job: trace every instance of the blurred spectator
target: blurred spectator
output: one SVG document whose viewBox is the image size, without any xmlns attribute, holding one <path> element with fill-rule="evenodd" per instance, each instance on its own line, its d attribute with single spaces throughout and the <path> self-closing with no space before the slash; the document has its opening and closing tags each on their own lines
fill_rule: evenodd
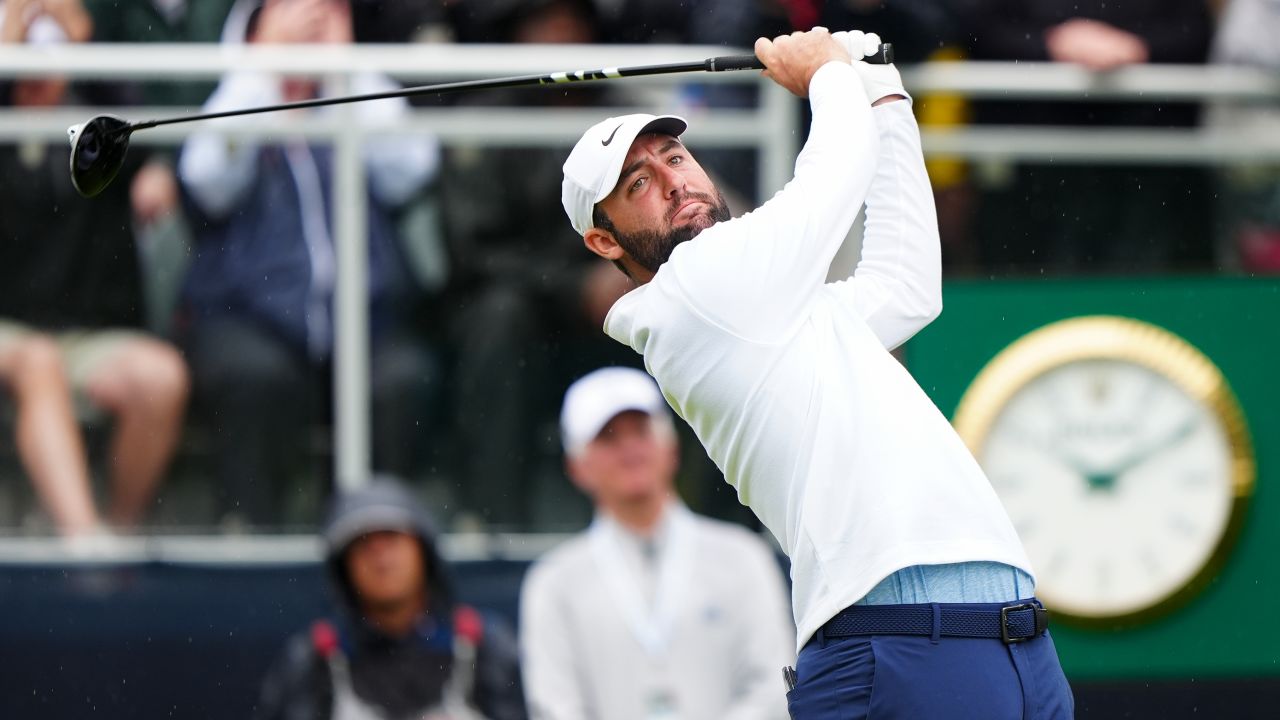
<svg viewBox="0 0 1280 720">
<path fill-rule="evenodd" d="M 188 390 L 186 368 L 177 350 L 137 329 L 143 316 L 139 266 L 129 220 L 128 181 L 138 166 L 125 166 L 120 181 L 92 200 L 78 197 L 68 180 L 69 149 L 64 139 L 49 143 L 35 139 L 0 148 L 0 341 L 0 382 L 15 404 L 14 430 L 18 456 L 60 533 L 86 537 L 105 532 L 93 502 L 81 418 L 112 421 L 108 466 L 112 490 L 107 522 L 127 528 L 143 520 L 179 438 Z M 0 42 L 48 44 L 87 38 L 92 24 L 77 0 L 6 0 L 0 3 Z M 22 78 L 0 89 L 0 104 L 29 108 L 49 108 L 73 102 L 65 77 Z"/>
<path fill-rule="evenodd" d="M 456 0 L 437 0 L 433 2 L 407 2 L 403 0 L 353 0 L 352 5 L 354 36 L 356 43 L 450 42 L 453 38 L 453 32 L 447 20 L 447 7 L 456 4 Z"/>
<path fill-rule="evenodd" d="M 426 514 L 402 485 L 385 478 L 336 499 L 324 532 L 329 573 L 333 582 L 338 613 L 334 619 L 317 621 L 307 632 L 293 636 L 265 679 L 256 717 L 266 720 L 425 718 L 521 720 L 525 714 L 515 642 L 509 631 L 457 601 L 447 562 L 438 550 L 436 533 Z"/>
<path fill-rule="evenodd" d="M 1274 165 L 1261 167 L 1253 165 L 1233 166 L 1219 172 L 1219 197 L 1218 260 L 1226 268 L 1248 272 L 1280 273 L 1280 170 Z M 1210 60 L 1217 64 L 1254 67 L 1280 72 L 1280 3 L 1275 0 L 1231 0 L 1225 9 L 1214 42 Z M 1280 137 L 1280 108 L 1274 100 L 1271 104 L 1222 102 L 1211 107 L 1208 124 L 1220 131 L 1259 137 Z"/>
<path fill-rule="evenodd" d="M 777 560 L 763 541 L 742 528 L 696 516 L 675 498 L 672 482 L 678 461 L 675 428 L 665 402 L 654 381 L 641 370 L 614 367 L 597 370 L 576 382 L 566 393 L 560 422 L 570 478 L 594 501 L 597 513 L 591 528 L 541 558 L 528 573 L 521 594 L 521 649 L 531 716 L 540 720 L 683 718 L 787 718 L 780 669 L 794 660 L 788 602 Z"/>
<path fill-rule="evenodd" d="M 707 45 L 724 47 L 726 53 L 735 50 L 748 53 L 758 36 L 780 34 L 765 26 L 760 3 L 737 0 L 597 0 L 603 38 L 606 42 L 635 44 Z M 698 159 L 726 193 L 732 206 L 744 212 L 758 204 L 758 153 L 753 147 L 706 148 Z M 696 74 L 681 82 L 675 103 L 668 111 L 683 116 L 697 115 L 709 108 L 749 108 L 757 105 L 758 87 L 739 83 L 704 82 Z"/>
<path fill-rule="evenodd" d="M 1210 203 L 1203 172 L 1197 167 L 1068 166 L 1020 165 L 1011 173 L 987 172 L 977 234 L 988 269 L 1040 272 L 1079 270 L 1142 272 L 1209 262 L 1207 211 Z M 1200 63 L 1205 61 L 1211 27 L 1205 0 L 1130 0 L 1123 2 L 1064 0 L 960 0 L 970 59 L 1070 62 L 1098 72 L 1140 63 Z M 975 107 L 975 119 L 982 123 L 1010 125 L 1189 127 L 1197 122 L 1197 107 L 1183 103 L 1018 102 L 1010 103 L 983 102 Z"/>
<path fill-rule="evenodd" d="M 758 3 L 735 0 L 481 0 L 460 0 L 450 4 L 450 16 L 461 42 L 552 42 L 686 45 L 695 44 L 715 45 L 747 51 L 761 33 L 762 23 Z M 741 148 L 713 148 L 701 158 L 703 165 L 721 180 L 733 207 L 752 208 L 757 189 L 756 152 Z M 723 108 L 750 107 L 756 103 L 756 88 L 740 84 L 691 80 L 682 82 L 672 100 L 671 112 L 691 114 L 709 107 Z M 589 18 L 590 38 L 578 36 L 581 18 Z"/>
<path fill-rule="evenodd" d="M 604 38 L 606 42 L 636 44 L 705 44 L 750 48 L 758 33 L 759 25 L 758 3 L 739 0 L 595 0 L 604 30 Z"/>
<path fill-rule="evenodd" d="M 785 27 L 774 27 L 771 34 L 810 29 L 816 25 L 826 27 L 833 31 L 854 29 L 878 34 L 884 41 L 893 44 L 897 63 L 914 63 L 923 61 L 940 48 L 952 44 L 957 34 L 955 19 L 952 15 L 953 0 L 895 0 L 889 3 L 882 0 L 774 0 L 775 14 L 785 13 Z"/>
<path fill-rule="evenodd" d="M 635 363 L 600 331 L 609 306 L 632 286 L 607 263 L 583 255 L 580 237 L 565 229 L 559 203 L 564 149 L 536 147 L 458 147 L 446 154 L 441 203 L 452 252 L 451 333 L 455 350 L 453 404 L 465 505 L 491 526 L 525 527 L 534 499 L 530 486 L 540 460 L 554 457 L 555 446 L 539 428 L 553 424 L 559 395 L 573 378 L 595 365 L 612 362 Z M 489 27 L 503 29 L 496 39 L 533 43 L 587 43 L 597 37 L 589 2 L 578 0 L 517 0 L 481 18 Z M 609 88 L 589 86 L 559 92 L 518 90 L 466 96 L 460 104 L 552 107 L 594 105 Z"/>
<path fill-rule="evenodd" d="M 177 291 L 189 260 L 190 232 L 181 211 L 172 150 L 168 148 L 134 146 L 130 153 L 145 159 L 130 185 L 134 224 L 144 269 L 148 312 L 147 327 L 164 334 L 171 331 Z M 92 17 L 94 43 L 148 43 L 217 42 L 232 0 L 84 0 L 86 9 Z M 199 107 L 216 86 L 212 81 L 184 79 L 158 79 L 137 81 L 116 80 L 108 84 L 114 101 L 127 105 Z"/>
<path fill-rule="evenodd" d="M 456 41 L 466 43 L 528 43 L 533 42 L 590 44 L 601 41 L 597 0 L 458 0 L 445 3 L 447 19 L 455 30 Z"/>
<path fill-rule="evenodd" d="M 253 119 L 237 118 L 208 124 L 187 139 L 179 161 L 179 175 L 191 200 L 197 244 L 183 294 L 183 326 L 196 389 L 196 407 L 205 411 L 215 440 L 222 489 L 234 514 L 256 526 L 281 520 L 282 482 L 291 477 L 303 431 L 330 417 L 330 379 L 334 345 L 332 303 L 337 270 L 331 223 L 333 154 L 331 148 L 298 140 L 270 144 L 222 135 L 218 128 Z M 368 274 L 372 348 L 373 463 L 379 469 L 410 477 L 420 462 L 417 451 L 429 439 L 438 381 L 435 357 L 405 316 L 418 292 L 404 268 L 395 212 L 421 190 L 438 166 L 438 148 L 434 138 L 418 135 L 399 137 L 383 135 L 366 142 L 364 156 L 368 179 Z M 225 43 L 351 43 L 351 18 L 348 0 L 239 0 L 228 19 Z M 238 71 L 225 76 L 204 109 L 213 111 L 298 100 L 326 94 L 328 89 L 312 79 Z M 408 111 L 402 98 L 346 106 L 366 129 L 388 126 Z M 384 76 L 368 73 L 355 75 L 350 92 L 386 91 L 398 86 Z"/>
<path fill-rule="evenodd" d="M 93 41 L 97 43 L 217 43 L 230 8 L 236 0 L 84 0 L 85 7 L 93 19 Z M 212 82 L 164 79 L 146 81 L 130 89 L 127 103 L 153 106 L 198 106 L 205 101 L 216 85 Z"/>
</svg>

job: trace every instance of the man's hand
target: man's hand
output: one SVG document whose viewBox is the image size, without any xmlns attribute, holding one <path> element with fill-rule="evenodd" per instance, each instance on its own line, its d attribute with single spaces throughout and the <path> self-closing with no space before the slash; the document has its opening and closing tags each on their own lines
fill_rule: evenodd
<svg viewBox="0 0 1280 720">
<path fill-rule="evenodd" d="M 353 22 L 351 14 L 351 4 L 346 2 L 331 3 L 331 9 L 327 17 L 327 23 L 320 39 L 321 43 L 349 45 L 353 42 Z"/>
<path fill-rule="evenodd" d="M 34 0 L 12 0 L 3 4 L 3 22 L 0 28 L 0 42 L 18 44 L 25 43 L 28 31 L 32 23 L 39 14 L 39 3 Z"/>
<path fill-rule="evenodd" d="M 179 194 L 177 181 L 172 168 L 166 162 L 152 161 L 144 165 L 134 177 L 130 189 L 131 203 L 135 219 L 142 225 L 148 225 L 174 212 L 178 208 Z"/>
<path fill-rule="evenodd" d="M 875 105 L 897 99 L 910 97 L 905 90 L 898 70 L 893 64 L 881 65 L 874 65 L 864 62 L 863 58 L 875 55 L 879 50 L 882 41 L 878 35 L 854 30 L 834 32 L 831 37 L 844 46 L 853 60 L 853 66 L 859 75 L 870 104 Z"/>
<path fill-rule="evenodd" d="M 755 44 L 755 54 L 766 67 L 764 74 L 795 95 L 802 98 L 807 97 L 810 81 L 819 68 L 831 61 L 852 62 L 849 53 L 841 43 L 835 41 L 825 28 L 818 27 L 808 32 L 797 32 L 770 40 L 766 38 L 759 38 Z"/>
<path fill-rule="evenodd" d="M 70 42 L 86 42 L 91 39 L 93 28 L 92 19 L 84 8 L 80 0 L 39 0 L 44 12 L 56 22 L 62 28 Z"/>
<path fill-rule="evenodd" d="M 1149 52 L 1146 42 L 1139 36 L 1099 21 L 1075 18 L 1050 28 L 1045 34 L 1046 47 L 1050 57 L 1053 61 L 1076 63 L 1095 71 L 1104 71 L 1130 64 L 1138 64 L 1148 62 Z"/>
</svg>

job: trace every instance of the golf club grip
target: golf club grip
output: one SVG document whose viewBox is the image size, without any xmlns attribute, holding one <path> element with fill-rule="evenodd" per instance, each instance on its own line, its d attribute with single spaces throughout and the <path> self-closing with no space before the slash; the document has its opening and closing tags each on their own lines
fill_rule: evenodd
<svg viewBox="0 0 1280 720">
<path fill-rule="evenodd" d="M 731 71 L 757 69 L 764 69 L 764 66 L 755 55 L 736 55 L 732 56 L 720 56 L 707 59 L 705 69 L 710 72 Z M 862 59 L 869 64 L 892 64 L 894 60 L 894 52 L 892 43 L 882 43 L 874 55 Z"/>
</svg>

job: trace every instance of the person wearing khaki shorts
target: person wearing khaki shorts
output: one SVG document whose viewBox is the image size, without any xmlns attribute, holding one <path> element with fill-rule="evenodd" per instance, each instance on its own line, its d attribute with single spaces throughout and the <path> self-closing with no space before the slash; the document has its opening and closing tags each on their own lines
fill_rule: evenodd
<svg viewBox="0 0 1280 720">
<path fill-rule="evenodd" d="M 65 178 L 70 151 L 65 142 L 50 143 L 30 138 L 0 144 L 0 417 L 3 427 L 14 431 L 13 446 L 57 532 L 75 541 L 70 548 L 94 552 L 108 534 L 106 527 L 130 528 L 143 519 L 180 435 L 189 386 L 184 360 L 172 346 L 132 328 L 141 328 L 144 315 L 144 277 L 133 232 L 134 221 L 146 215 L 130 190 L 138 165 L 128 163 L 120 170 L 120 186 L 91 199 L 80 198 Z M 29 0 L 0 0 L 0 43 L 52 46 L 86 40 L 92 35 L 92 21 L 79 2 L 40 3 Z M 29 76 L 0 84 L 0 105 L 40 111 L 81 103 L 76 87 L 60 76 Z M 111 488 L 109 508 L 101 515 L 95 507 L 80 421 L 108 415 L 112 421 L 106 466 Z"/>
<path fill-rule="evenodd" d="M 83 538 L 104 534 L 108 527 L 131 528 L 143 519 L 180 435 L 189 386 L 184 362 L 173 347 L 139 331 L 123 330 L 66 331 L 50 334 L 16 322 L 0 319 L 0 383 L 13 401 L 14 442 L 19 459 L 60 535 Z M 79 419 L 93 420 L 107 414 L 114 420 L 109 448 L 110 502 L 104 520 L 93 503 L 89 468 Z"/>
</svg>

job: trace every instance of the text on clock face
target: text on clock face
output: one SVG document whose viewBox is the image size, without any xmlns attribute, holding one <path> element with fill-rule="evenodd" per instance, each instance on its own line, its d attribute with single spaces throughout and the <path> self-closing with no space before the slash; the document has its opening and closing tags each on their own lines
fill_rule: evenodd
<svg viewBox="0 0 1280 720">
<path fill-rule="evenodd" d="M 1116 360 L 1099 359 L 1064 365 L 1034 379 L 1015 395 L 996 419 L 979 458 L 1011 515 L 1036 568 L 1041 589 L 1063 609 L 1108 608 L 1118 612 L 1143 607 L 1184 584 L 1202 566 L 1224 529 L 1231 505 L 1230 456 L 1227 439 L 1214 422 L 1208 409 L 1168 379 L 1143 366 Z"/>
</svg>

